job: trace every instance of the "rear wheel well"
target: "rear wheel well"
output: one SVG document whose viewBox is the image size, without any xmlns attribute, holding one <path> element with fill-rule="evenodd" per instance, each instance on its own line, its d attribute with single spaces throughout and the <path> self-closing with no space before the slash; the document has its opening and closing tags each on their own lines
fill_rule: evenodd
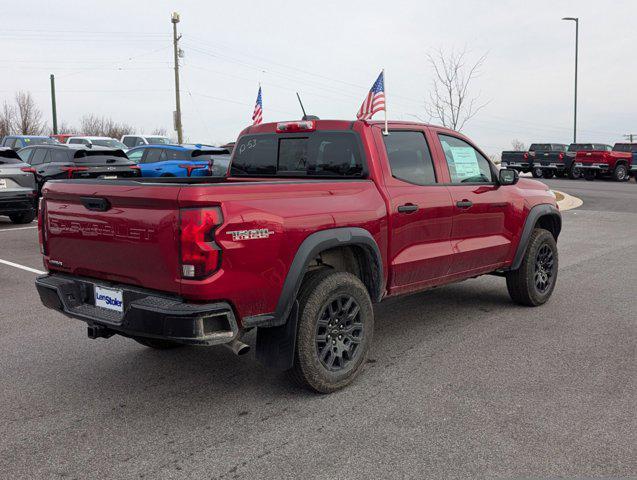
<svg viewBox="0 0 637 480">
<path fill-rule="evenodd" d="M 556 242 L 561 230 L 561 221 L 558 216 L 554 215 L 542 215 L 537 221 L 535 227 L 544 229 L 549 231 L 553 236 Z"/>
<path fill-rule="evenodd" d="M 378 268 L 374 259 L 373 254 L 366 246 L 354 244 L 335 247 L 320 252 L 308 265 L 308 271 L 323 267 L 329 267 L 337 271 L 350 273 L 358 277 L 363 283 L 367 289 L 369 294 L 373 301 L 378 301 L 380 296 L 380 281 Z"/>
</svg>

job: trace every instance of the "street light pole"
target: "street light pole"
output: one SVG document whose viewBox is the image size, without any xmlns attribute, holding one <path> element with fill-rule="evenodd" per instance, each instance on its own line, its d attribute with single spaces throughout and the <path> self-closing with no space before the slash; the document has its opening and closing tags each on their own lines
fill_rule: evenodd
<svg viewBox="0 0 637 480">
<path fill-rule="evenodd" d="M 579 19 L 576 17 L 565 17 L 561 20 L 574 21 L 576 26 L 575 33 L 575 69 L 574 92 L 574 115 L 573 138 L 573 143 L 576 143 L 577 129 L 577 94 L 578 72 L 578 41 Z"/>
</svg>

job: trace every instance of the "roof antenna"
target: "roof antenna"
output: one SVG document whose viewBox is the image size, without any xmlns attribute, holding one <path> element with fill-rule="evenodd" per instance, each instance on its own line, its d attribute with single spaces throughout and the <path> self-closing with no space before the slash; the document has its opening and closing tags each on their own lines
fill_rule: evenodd
<svg viewBox="0 0 637 480">
<path fill-rule="evenodd" d="M 316 116 L 312 115 L 307 115 L 305 110 L 300 96 L 298 92 L 295 92 L 302 110 L 303 114 L 302 120 L 304 121 L 309 120 L 316 120 L 320 119 Z"/>
</svg>

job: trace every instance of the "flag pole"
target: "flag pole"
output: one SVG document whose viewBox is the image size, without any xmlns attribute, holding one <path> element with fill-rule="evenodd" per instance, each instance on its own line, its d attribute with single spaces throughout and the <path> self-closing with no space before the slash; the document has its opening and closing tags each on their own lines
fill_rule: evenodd
<svg viewBox="0 0 637 480">
<path fill-rule="evenodd" d="M 385 128 L 383 134 L 385 135 L 389 135 L 388 128 L 387 106 L 387 86 L 385 78 L 385 71 L 383 67 L 382 72 L 383 76 L 383 80 L 385 95 L 385 106 L 384 110 L 385 122 Z"/>
</svg>

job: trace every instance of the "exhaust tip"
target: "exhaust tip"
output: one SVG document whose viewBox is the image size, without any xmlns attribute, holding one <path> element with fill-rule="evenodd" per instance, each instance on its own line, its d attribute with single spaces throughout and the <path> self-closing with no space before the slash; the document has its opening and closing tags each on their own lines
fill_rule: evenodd
<svg viewBox="0 0 637 480">
<path fill-rule="evenodd" d="M 250 351 L 250 346 L 247 344 L 236 339 L 230 342 L 223 345 L 231 350 L 234 354 L 238 356 L 242 356 L 246 354 Z"/>
</svg>

